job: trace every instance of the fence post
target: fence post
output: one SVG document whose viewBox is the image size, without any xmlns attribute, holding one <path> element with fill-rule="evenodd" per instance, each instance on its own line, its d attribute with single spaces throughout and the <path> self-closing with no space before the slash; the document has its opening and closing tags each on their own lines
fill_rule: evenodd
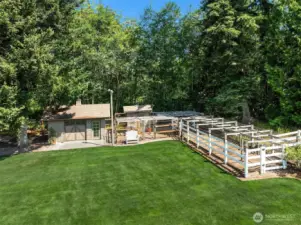
<svg viewBox="0 0 301 225">
<path fill-rule="evenodd" d="M 196 127 L 197 131 L 197 150 L 199 147 L 199 129 L 200 128 Z"/>
<path fill-rule="evenodd" d="M 187 142 L 189 145 L 190 139 L 189 128 L 190 124 L 189 126 L 189 121 L 187 121 Z"/>
<path fill-rule="evenodd" d="M 247 152 L 246 151 L 248 148 L 248 144 L 247 143 L 245 144 L 244 140 L 241 139 L 241 134 L 239 134 L 240 140 L 240 148 L 241 152 L 240 150 L 241 156 L 241 162 L 243 159 L 243 153 L 242 155 L 243 151 Z"/>
<path fill-rule="evenodd" d="M 198 124 L 197 127 L 199 134 L 199 141 L 200 145 L 202 142 L 202 138 L 200 138 L 201 133 L 200 135 L 200 128 Z"/>
<path fill-rule="evenodd" d="M 182 118 L 179 123 L 179 137 L 182 141 Z"/>
<path fill-rule="evenodd" d="M 271 139 L 272 137 L 272 147 L 275 147 L 274 138 L 272 135 L 273 135 L 273 131 L 271 129 L 270 134 Z M 273 149 L 272 151 L 273 155 L 275 153 L 275 149 Z"/>
<path fill-rule="evenodd" d="M 301 130 L 298 130 L 297 139 L 297 143 L 301 142 Z"/>
<path fill-rule="evenodd" d="M 285 150 L 286 146 L 284 143 L 282 146 L 282 158 L 283 162 L 282 160 L 283 169 L 287 169 L 287 162 L 285 158 L 286 154 L 285 156 Z"/>
<path fill-rule="evenodd" d="M 211 130 L 209 127 L 209 135 L 208 139 L 209 149 L 209 153 L 211 156 L 212 152 L 212 148 L 211 137 Z"/>
<path fill-rule="evenodd" d="M 254 133 L 252 131 L 251 135 L 252 147 L 253 149 L 254 147 L 255 146 L 253 142 L 254 142 Z"/>
<path fill-rule="evenodd" d="M 263 174 L 265 173 L 265 169 L 266 167 L 265 163 L 266 159 L 266 149 L 264 145 L 262 148 L 261 146 L 260 157 L 260 173 Z"/>
<path fill-rule="evenodd" d="M 224 157 L 224 163 L 227 164 L 228 160 L 228 147 L 227 134 L 225 134 L 224 147 L 224 155 L 225 159 Z"/>
<path fill-rule="evenodd" d="M 245 151 L 245 157 L 244 161 L 245 159 L 244 172 L 245 178 L 249 177 L 248 176 L 248 149 L 245 145 L 244 147 Z"/>
<path fill-rule="evenodd" d="M 157 120 L 155 120 L 154 123 L 154 132 L 153 130 L 154 134 L 154 139 L 156 139 L 157 131 Z"/>
</svg>

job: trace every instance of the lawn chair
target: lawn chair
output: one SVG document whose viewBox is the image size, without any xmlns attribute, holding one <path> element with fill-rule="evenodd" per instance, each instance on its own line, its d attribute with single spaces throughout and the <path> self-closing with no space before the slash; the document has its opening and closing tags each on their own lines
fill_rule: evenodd
<svg viewBox="0 0 301 225">
<path fill-rule="evenodd" d="M 139 136 L 137 131 L 131 130 L 132 131 L 127 131 L 126 134 L 126 144 L 138 144 L 139 142 Z"/>
</svg>

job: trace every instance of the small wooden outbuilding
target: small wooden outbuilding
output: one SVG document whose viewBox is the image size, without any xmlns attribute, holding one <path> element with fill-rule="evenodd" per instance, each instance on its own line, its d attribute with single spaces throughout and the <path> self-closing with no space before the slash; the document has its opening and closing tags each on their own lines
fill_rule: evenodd
<svg viewBox="0 0 301 225">
<path fill-rule="evenodd" d="M 61 107 L 58 112 L 49 114 L 44 118 L 48 123 L 48 130 L 53 130 L 55 133 L 57 143 L 58 142 L 62 142 L 80 140 L 102 140 L 105 142 L 107 134 L 105 129 L 106 125 L 106 119 L 110 119 L 110 104 L 81 104 L 81 100 L 78 100 L 75 105 L 68 107 Z"/>
</svg>

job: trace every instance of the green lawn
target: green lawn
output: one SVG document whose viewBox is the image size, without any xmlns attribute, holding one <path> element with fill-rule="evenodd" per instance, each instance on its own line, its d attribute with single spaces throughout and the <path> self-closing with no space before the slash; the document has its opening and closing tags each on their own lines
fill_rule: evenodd
<svg viewBox="0 0 301 225">
<path fill-rule="evenodd" d="M 301 181 L 286 179 L 276 179 L 246 182 L 241 182 L 234 177 L 225 173 L 179 142 L 168 141 L 128 147 L 102 148 L 79 150 L 24 154 L 6 158 L 0 158 L 0 224 L 52 225 L 99 224 L 108 225 L 112 224 L 121 225 L 125 224 L 150 225 L 227 224 L 231 225 L 248 224 L 254 224 L 252 217 L 255 212 L 262 212 L 270 216 L 262 224 L 301 224 Z"/>
</svg>

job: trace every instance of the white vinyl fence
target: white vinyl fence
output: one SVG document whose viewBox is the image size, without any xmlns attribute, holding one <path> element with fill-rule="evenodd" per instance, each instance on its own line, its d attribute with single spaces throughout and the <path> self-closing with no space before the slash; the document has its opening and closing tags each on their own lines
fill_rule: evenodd
<svg viewBox="0 0 301 225">
<path fill-rule="evenodd" d="M 285 159 L 285 148 L 287 147 L 296 146 L 301 144 L 301 131 L 299 131 L 283 134 L 273 135 L 272 130 L 256 130 L 253 125 L 238 125 L 238 122 L 234 121 L 226 121 L 222 118 L 215 118 L 203 116 L 202 117 L 182 119 L 179 126 L 180 130 L 179 135 L 186 143 L 194 145 L 197 149 L 201 148 L 208 151 L 209 155 L 215 154 L 223 158 L 225 164 L 230 163 L 239 169 L 243 169 L 245 177 L 248 177 L 250 168 L 253 172 L 257 170 L 262 174 L 272 170 L 286 169 L 287 163 Z"/>
</svg>

